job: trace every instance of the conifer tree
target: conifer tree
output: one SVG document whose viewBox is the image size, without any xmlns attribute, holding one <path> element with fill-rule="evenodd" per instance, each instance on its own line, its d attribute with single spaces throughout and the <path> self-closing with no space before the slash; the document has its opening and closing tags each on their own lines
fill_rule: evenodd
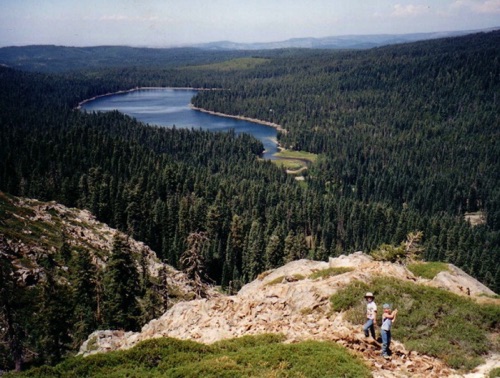
<svg viewBox="0 0 500 378">
<path fill-rule="evenodd" d="M 158 279 L 159 280 L 158 287 L 158 291 L 160 296 L 162 300 L 163 311 L 167 311 L 169 304 L 169 296 L 168 277 L 168 273 L 165 265 L 164 265 L 159 272 Z"/>
<path fill-rule="evenodd" d="M 91 332 L 97 328 L 97 307 L 98 303 L 97 292 L 97 267 L 92 263 L 90 253 L 86 250 L 80 250 L 75 260 L 73 299 L 74 306 L 74 318 L 76 319 L 75 328 L 75 342 L 78 346 L 81 341 L 85 339 Z"/>
<path fill-rule="evenodd" d="M 39 356 L 37 356 L 51 364 L 58 363 L 69 349 L 71 340 L 69 331 L 71 327 L 70 321 L 72 312 L 71 299 L 68 286 L 59 282 L 56 269 L 57 263 L 53 260 L 51 255 L 45 255 L 39 264 L 44 267 L 44 279 L 40 287 L 40 295 L 38 305 L 38 310 L 35 317 L 36 325 L 36 330 L 32 331 L 37 334 L 40 345 L 38 346 Z"/>
<path fill-rule="evenodd" d="M 109 327 L 115 329 L 138 330 L 138 318 L 140 311 L 136 296 L 139 294 L 140 283 L 137 268 L 134 262 L 130 248 L 127 242 L 121 234 L 116 233 L 113 240 L 112 252 L 107 265 L 104 276 L 104 294 L 103 311 L 105 324 Z"/>
<path fill-rule="evenodd" d="M 266 269 L 271 269 L 279 267 L 283 262 L 283 254 L 284 244 L 281 228 L 277 227 L 274 231 L 270 237 L 266 247 L 265 253 Z"/>
<path fill-rule="evenodd" d="M 187 275 L 194 283 L 196 294 L 201 297 L 207 297 L 207 284 L 210 280 L 206 273 L 206 269 L 203 254 L 204 249 L 209 242 L 209 240 L 205 232 L 193 232 L 188 235 L 187 242 L 188 247 L 184 253 L 180 256 L 180 263 L 184 271 Z"/>
<path fill-rule="evenodd" d="M 320 243 L 316 250 L 315 251 L 315 259 L 318 260 L 323 261 L 327 261 L 328 259 L 328 251 L 325 244 L 326 244 L 324 239 L 321 239 Z"/>
<path fill-rule="evenodd" d="M 287 235 L 284 241 L 284 254 L 285 262 L 290 262 L 294 260 L 294 256 L 295 252 L 294 248 L 295 240 L 295 234 L 293 230 L 290 230 Z"/>
<path fill-rule="evenodd" d="M 233 275 L 233 271 L 232 266 L 226 257 L 223 264 L 221 279 L 221 286 L 223 290 L 226 290 L 229 286 Z"/>
<path fill-rule="evenodd" d="M 230 266 L 237 270 L 241 272 L 242 262 L 242 257 L 244 246 L 244 242 L 245 238 L 244 233 L 244 228 L 243 221 L 241 217 L 237 215 L 233 215 L 230 228 L 230 234 L 228 238 L 226 255 L 226 259 L 230 264 Z M 238 279 L 240 278 L 238 274 Z"/>
<path fill-rule="evenodd" d="M 494 284 L 492 288 L 493 291 L 498 294 L 499 292 L 500 294 L 500 266 L 498 267 L 497 268 L 496 273 L 493 279 Z"/>
<path fill-rule="evenodd" d="M 248 235 L 247 246 L 246 250 L 244 254 L 243 269 L 247 281 L 253 280 L 259 272 L 260 273 L 264 268 L 264 248 L 263 231 L 260 222 L 257 220 L 253 221 Z"/>
</svg>

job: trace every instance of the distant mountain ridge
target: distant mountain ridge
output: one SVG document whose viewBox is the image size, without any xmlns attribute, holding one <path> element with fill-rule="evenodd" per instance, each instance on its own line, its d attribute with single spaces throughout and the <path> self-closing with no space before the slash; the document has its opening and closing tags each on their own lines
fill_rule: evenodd
<svg viewBox="0 0 500 378">
<path fill-rule="evenodd" d="M 240 43 L 228 41 L 222 41 L 191 45 L 194 47 L 211 50 L 263 50 L 274 49 L 297 48 L 324 49 L 365 49 L 387 45 L 412 42 L 433 39 L 461 36 L 474 33 L 492 31 L 499 28 L 491 28 L 487 29 L 462 31 L 453 31 L 403 34 L 388 34 L 331 36 L 320 38 L 294 38 L 283 41 L 258 43 Z"/>
<path fill-rule="evenodd" d="M 47 45 L 9 46 L 0 48 L 0 65 L 21 70 L 53 73 L 77 70 L 111 68 L 129 66 L 173 68 L 188 65 L 199 65 L 217 63 L 237 58 L 249 57 L 259 52 L 268 56 L 274 56 L 282 54 L 286 49 L 304 49 L 361 50 L 390 45 L 459 36 L 496 30 L 500 27 L 478 30 L 404 34 L 355 35 L 333 36 L 321 38 L 295 38 L 284 41 L 260 43 L 241 43 L 229 41 L 222 41 L 182 46 L 161 48 L 121 46 L 100 46 L 78 47 Z"/>
</svg>

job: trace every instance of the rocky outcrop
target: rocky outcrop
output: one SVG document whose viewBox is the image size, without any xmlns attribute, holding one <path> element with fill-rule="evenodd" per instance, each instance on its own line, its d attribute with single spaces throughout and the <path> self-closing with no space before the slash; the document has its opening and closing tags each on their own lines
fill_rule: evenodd
<svg viewBox="0 0 500 378">
<path fill-rule="evenodd" d="M 474 296 L 486 295 L 487 296 L 493 296 L 496 294 L 487 287 L 463 271 L 452 264 L 448 264 L 448 271 L 444 271 L 437 274 L 435 278 L 429 283 L 431 285 L 451 291 L 457 294 L 464 294 Z"/>
<path fill-rule="evenodd" d="M 368 256 L 359 252 L 351 255 L 330 259 L 329 263 L 306 260 L 295 261 L 277 269 L 261 274 L 257 279 L 243 287 L 237 295 L 190 301 L 176 304 L 161 317 L 150 322 L 142 328 L 141 333 L 101 331 L 93 333 L 81 348 L 80 354 L 86 355 L 112 350 L 130 348 L 142 340 L 167 336 L 182 339 L 187 339 L 205 343 L 211 343 L 224 339 L 266 333 L 280 333 L 285 335 L 287 342 L 296 342 L 309 339 L 335 341 L 345 346 L 361 356 L 371 365 L 376 377 L 411 376 L 434 377 L 451 376 L 455 374 L 439 360 L 408 351 L 396 341 L 393 349 L 398 357 L 388 362 L 380 357 L 380 345 L 373 341 L 368 341 L 357 327 L 344 320 L 343 314 L 331 312 L 329 297 L 354 280 L 366 281 L 377 276 L 386 275 L 403 280 L 418 281 L 423 284 L 434 285 L 430 280 L 418 279 L 402 265 L 374 261 Z M 336 276 L 314 279 L 310 278 L 311 274 L 331 267 L 349 267 L 353 270 Z M 451 274 L 456 270 L 450 270 Z"/>
<path fill-rule="evenodd" d="M 104 269 L 111 253 L 114 235 L 120 232 L 99 221 L 88 211 L 64 206 L 55 202 L 43 202 L 33 199 L 13 197 L 0 192 L 0 205 L 3 210 L 0 226 L 0 256 L 9 259 L 21 284 L 34 285 L 45 277 L 44 269 L 39 264 L 41 258 L 54 256 L 61 243 L 62 235 L 71 250 L 85 249 L 91 254 L 93 262 L 99 269 Z M 154 252 L 146 245 L 122 234 L 134 257 L 139 273 L 145 268 L 150 276 L 157 277 L 161 269 L 165 269 L 167 285 L 175 298 L 171 298 L 171 303 L 176 301 L 196 298 L 195 289 L 191 280 L 183 273 L 160 261 Z M 62 278 L 68 269 L 60 260 L 55 262 Z M 218 295 L 216 291 L 212 289 L 208 292 L 209 297 Z"/>
</svg>

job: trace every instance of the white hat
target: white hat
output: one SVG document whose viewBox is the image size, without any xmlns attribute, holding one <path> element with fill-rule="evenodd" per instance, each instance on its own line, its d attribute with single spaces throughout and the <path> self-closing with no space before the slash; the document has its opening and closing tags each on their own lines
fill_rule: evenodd
<svg viewBox="0 0 500 378">
<path fill-rule="evenodd" d="M 374 297 L 373 293 L 369 292 L 368 291 L 365 295 L 365 298 L 372 297 L 370 298 L 374 298 Z"/>
</svg>

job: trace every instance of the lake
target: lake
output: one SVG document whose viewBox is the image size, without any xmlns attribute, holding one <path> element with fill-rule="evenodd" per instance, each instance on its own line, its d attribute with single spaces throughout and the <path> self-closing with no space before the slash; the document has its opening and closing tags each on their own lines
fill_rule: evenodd
<svg viewBox="0 0 500 378">
<path fill-rule="evenodd" d="M 149 124 L 170 127 L 202 129 L 214 131 L 227 131 L 234 129 L 236 133 L 247 133 L 252 135 L 263 143 L 265 150 L 263 157 L 267 159 L 273 159 L 273 154 L 277 153 L 277 130 L 272 127 L 251 122 L 204 113 L 190 108 L 191 98 L 197 94 L 196 90 L 157 88 L 159 89 L 142 89 L 124 93 L 118 93 L 96 98 L 82 104 L 80 108 L 88 112 L 116 110 L 133 117 L 142 122 Z"/>
</svg>

